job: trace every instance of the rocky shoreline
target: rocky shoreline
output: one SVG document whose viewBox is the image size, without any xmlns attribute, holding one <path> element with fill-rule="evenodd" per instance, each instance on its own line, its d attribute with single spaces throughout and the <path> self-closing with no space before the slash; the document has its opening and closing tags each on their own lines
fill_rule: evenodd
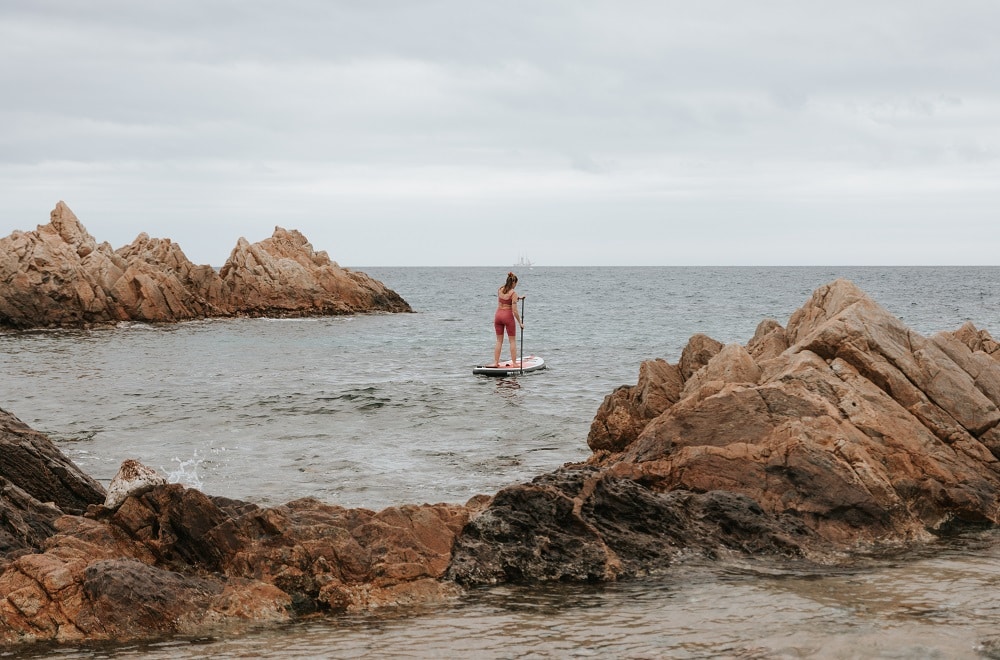
<svg viewBox="0 0 1000 660">
<path fill-rule="evenodd" d="M 128 460 L 107 491 L 76 468 L 45 436 L 0 410 L 0 643 L 8 647 L 36 642 L 126 641 L 282 622 L 306 615 L 441 601 L 470 586 L 508 582 L 606 581 L 671 571 L 688 557 L 776 557 L 830 564 L 880 547 L 908 547 L 965 525 L 996 525 L 1000 514 L 1000 344 L 971 324 L 927 338 L 913 332 L 848 281 L 838 280 L 818 289 L 784 326 L 767 318 L 745 346 L 693 336 L 676 364 L 654 359 L 641 364 L 637 384 L 612 391 L 598 409 L 587 440 L 592 457 L 464 504 L 406 505 L 378 511 L 346 509 L 307 498 L 268 508 L 212 496 L 174 484 Z"/>
<path fill-rule="evenodd" d="M 50 215 L 50 222 L 26 233 L 18 231 L 0 240 L 0 328 L 20 329 L 93 326 L 129 321 L 161 323 L 215 317 L 283 317 L 335 315 L 371 312 L 411 312 L 410 306 L 395 292 L 363 273 L 339 267 L 324 251 L 317 252 L 300 232 L 276 227 L 271 238 L 251 244 L 242 237 L 219 272 L 210 266 L 192 264 L 175 242 L 141 234 L 130 244 L 115 250 L 106 242 L 98 244 L 64 202 L 60 201 Z"/>
</svg>

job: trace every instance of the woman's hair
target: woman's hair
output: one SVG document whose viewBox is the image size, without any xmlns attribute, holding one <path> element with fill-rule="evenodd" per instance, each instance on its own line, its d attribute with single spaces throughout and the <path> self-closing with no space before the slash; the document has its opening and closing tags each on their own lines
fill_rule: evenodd
<svg viewBox="0 0 1000 660">
<path fill-rule="evenodd" d="M 502 288 L 503 293 L 508 293 L 516 284 L 518 280 L 517 276 L 512 272 L 508 272 L 507 278 L 505 283 Z"/>
</svg>

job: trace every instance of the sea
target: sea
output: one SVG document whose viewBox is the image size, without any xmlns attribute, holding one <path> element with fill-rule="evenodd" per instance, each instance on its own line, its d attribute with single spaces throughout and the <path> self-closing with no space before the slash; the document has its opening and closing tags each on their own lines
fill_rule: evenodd
<svg viewBox="0 0 1000 660">
<path fill-rule="evenodd" d="M 128 323 L 102 329 L 0 333 L 0 406 L 53 439 L 81 468 L 106 486 L 124 459 L 137 459 L 176 482 L 210 493 L 269 506 L 308 496 L 347 507 L 381 508 L 402 503 L 462 502 L 588 457 L 587 430 L 602 400 L 618 386 L 636 384 L 640 362 L 657 357 L 676 363 L 691 334 L 704 333 L 724 343 L 747 343 L 762 319 L 785 323 L 819 286 L 846 277 L 921 335 L 956 329 L 968 320 L 1000 336 L 1000 267 L 536 267 L 519 269 L 525 327 L 517 349 L 546 359 L 544 371 L 501 379 L 472 375 L 472 366 L 492 361 L 495 294 L 510 268 L 359 268 L 404 296 L 415 312 L 303 319 L 217 319 L 162 325 Z M 451 602 L 408 609 L 315 618 L 280 626 L 138 644 L 0 651 L 0 657 L 112 658 L 708 658 L 1000 658 L 1000 531 L 972 529 L 917 547 L 822 568 L 764 559 L 689 560 L 663 576 L 602 584 L 507 585 L 469 590 Z"/>
</svg>

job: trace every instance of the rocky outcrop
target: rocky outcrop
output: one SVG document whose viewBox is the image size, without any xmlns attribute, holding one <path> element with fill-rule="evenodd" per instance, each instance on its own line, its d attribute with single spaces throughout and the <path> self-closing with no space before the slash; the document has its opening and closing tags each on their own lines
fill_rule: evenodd
<svg viewBox="0 0 1000 660">
<path fill-rule="evenodd" d="M 23 518 L 40 527 L 32 543 L 0 566 L 0 643 L 12 644 L 36 641 L 133 640 L 172 634 L 199 634 L 287 620 L 303 613 L 368 609 L 441 600 L 455 595 L 455 587 L 442 579 L 450 561 L 453 541 L 468 520 L 470 509 L 460 505 L 394 506 L 379 512 L 330 506 L 308 498 L 265 510 L 249 503 L 211 497 L 179 485 L 157 483 L 149 469 L 134 461 L 126 461 L 115 480 L 123 486 L 113 491 L 123 498 L 114 508 L 93 504 L 84 516 L 64 514 L 54 505 L 23 507 Z"/>
<path fill-rule="evenodd" d="M 125 463 L 117 494 L 106 501 L 100 488 L 68 487 L 80 477 L 46 440 L 15 420 L 4 422 L 13 440 L 3 450 L 26 442 L 36 448 L 16 463 L 28 467 L 0 474 L 4 490 L 0 563 L 0 641 L 134 639 L 285 620 L 312 612 L 340 612 L 446 599 L 462 586 L 518 581 L 603 581 L 668 571 L 692 557 L 767 556 L 805 561 L 841 562 L 853 552 L 922 541 L 965 524 L 998 524 L 1000 513 L 1000 351 L 989 333 L 972 325 L 926 338 L 912 331 L 850 283 L 841 279 L 819 289 L 785 326 L 766 319 L 746 346 L 693 336 L 676 365 L 657 359 L 642 364 L 637 384 L 612 391 L 598 410 L 588 441 L 594 452 L 589 459 L 467 503 L 392 507 L 379 512 L 342 508 L 306 498 L 268 509 L 158 482 L 141 465 Z M 36 472 L 48 486 L 45 491 L 27 492 Z"/>
<path fill-rule="evenodd" d="M 514 485 L 499 492 L 486 510 L 472 519 L 457 541 L 448 577 L 464 585 L 550 581 L 606 581 L 666 571 L 692 553 L 716 557 L 723 553 L 772 554 L 790 557 L 802 557 L 808 549 L 824 546 L 816 534 L 794 517 L 768 514 L 751 497 L 726 491 L 696 492 L 685 490 L 663 491 L 647 487 L 631 477 L 622 478 L 598 467 L 577 465 L 537 478 L 529 484 Z"/>
<path fill-rule="evenodd" d="M 715 553 L 733 551 L 830 558 L 830 553 L 924 539 L 958 524 L 1000 523 L 1000 353 L 989 334 L 971 325 L 927 338 L 912 331 L 849 282 L 840 279 L 817 290 L 784 328 L 771 319 L 762 323 L 747 347 L 719 343 L 702 336 L 693 337 L 676 367 L 659 360 L 642 364 L 638 384 L 610 393 L 599 409 L 587 439 L 595 455 L 586 463 L 502 491 L 459 539 L 450 575 L 463 583 L 476 584 L 515 579 L 608 579 L 664 569 L 679 552 Z M 726 502 L 722 519 L 705 502 Z"/>
<path fill-rule="evenodd" d="M 97 243 L 63 201 L 52 211 L 50 222 L 30 232 L 15 232 L 0 241 L 0 326 L 19 329 L 37 327 L 75 327 L 124 321 L 165 322 L 219 316 L 297 316 L 343 314 L 375 311 L 410 312 L 408 304 L 396 293 L 364 274 L 341 268 L 323 252 L 316 252 L 301 233 L 276 227 L 273 237 L 252 245 L 242 238 L 219 273 L 209 266 L 192 264 L 176 243 L 142 234 L 131 244 L 114 251 L 108 243 Z"/>
<path fill-rule="evenodd" d="M 0 409 L 0 605 L 0 644 L 16 644 L 35 641 L 125 640 L 198 632 L 284 621 L 303 611 L 360 609 L 445 598 L 455 589 L 440 581 L 449 562 L 453 540 L 469 517 L 466 507 L 444 505 L 395 507 L 379 512 L 343 509 L 308 499 L 269 509 L 222 498 L 211 498 L 195 490 L 163 483 L 162 477 L 134 460 L 125 461 L 108 492 L 80 471 L 47 438 Z"/>
<path fill-rule="evenodd" d="M 219 274 L 223 284 L 220 299 L 209 297 L 220 305 L 232 300 L 240 301 L 242 313 L 262 316 L 347 314 L 365 310 L 410 311 L 409 306 L 396 294 L 365 274 L 341 268 L 330 260 L 326 252 L 316 252 L 300 232 L 276 227 L 272 237 L 251 245 L 242 237 Z"/>
<path fill-rule="evenodd" d="M 55 531 L 55 522 L 64 512 L 83 513 L 90 505 L 103 502 L 105 497 L 103 488 L 94 480 L 82 472 L 42 434 L 31 429 L 10 413 L 0 409 L 0 572 L 12 560 L 22 555 L 38 551 Z"/>
</svg>

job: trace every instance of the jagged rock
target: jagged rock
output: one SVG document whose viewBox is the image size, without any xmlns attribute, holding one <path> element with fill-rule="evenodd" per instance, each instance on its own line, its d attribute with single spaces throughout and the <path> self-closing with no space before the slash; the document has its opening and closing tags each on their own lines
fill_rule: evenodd
<svg viewBox="0 0 1000 660">
<path fill-rule="evenodd" d="M 252 245 L 241 237 L 219 274 L 223 283 L 222 300 L 211 298 L 221 305 L 229 301 L 239 301 L 239 313 L 265 316 L 278 315 L 344 314 L 375 309 L 396 312 L 410 311 L 408 304 L 397 294 L 366 275 L 341 268 L 330 260 L 326 252 L 316 252 L 300 232 L 276 227 L 271 237 Z"/>
<path fill-rule="evenodd" d="M 222 562 L 227 575 L 261 578 L 291 594 L 298 610 L 306 612 L 316 609 L 355 610 L 441 599 L 454 594 L 454 589 L 440 581 L 449 565 L 454 540 L 468 519 L 468 509 L 453 505 L 433 505 L 390 507 L 377 513 L 363 509 L 346 509 L 307 498 L 269 509 L 253 512 L 209 533 L 216 545 L 228 549 Z"/>
<path fill-rule="evenodd" d="M 784 328 L 776 321 L 772 319 L 766 319 L 759 324 L 753 337 L 748 343 L 746 349 L 758 364 L 767 360 L 777 357 L 789 347 L 788 338 Z"/>
<path fill-rule="evenodd" d="M 659 359 L 641 363 L 637 385 L 633 387 L 622 386 L 606 397 L 592 423 L 587 441 L 592 450 L 602 450 L 619 451 L 635 439 L 648 422 L 678 400 L 682 384 L 679 368 Z"/>
<path fill-rule="evenodd" d="M 750 355 L 745 348 L 737 344 L 728 344 L 710 358 L 706 364 L 687 379 L 681 392 L 679 398 L 683 399 L 700 389 L 712 383 L 722 384 L 729 383 L 742 383 L 755 384 L 761 376 L 761 369 Z"/>
<path fill-rule="evenodd" d="M 765 543 L 753 552 L 814 554 L 925 539 L 938 530 L 964 523 L 1000 522 L 1000 397 L 1000 366 L 988 334 L 969 326 L 928 339 L 912 331 L 846 280 L 819 288 L 783 329 L 775 322 L 763 322 L 748 347 L 724 346 L 703 336 L 692 337 L 676 369 L 684 383 L 677 398 L 652 418 L 638 410 L 640 395 L 658 382 L 617 389 L 601 406 L 591 428 L 592 468 L 581 485 L 568 486 L 565 478 L 546 477 L 501 491 L 459 538 L 452 575 L 471 584 L 512 579 L 605 579 L 663 569 L 674 550 L 686 548 L 711 555 L 731 532 L 746 533 L 748 524 L 760 524 L 777 543 Z M 739 497 L 757 517 L 729 521 L 707 531 L 691 526 L 664 527 L 664 521 L 681 519 L 700 497 Z M 590 513 L 599 489 L 612 482 L 629 504 L 608 517 L 617 527 Z M 663 387 L 673 386 L 665 367 L 653 373 Z M 672 498 L 685 502 L 678 510 L 664 504 Z M 632 520 L 627 508 L 642 512 Z"/>
<path fill-rule="evenodd" d="M 497 494 L 488 509 L 471 520 L 457 542 L 448 577 L 466 585 L 546 581 L 604 581 L 668 570 L 683 554 L 696 553 L 713 556 L 725 551 L 799 556 L 818 543 L 810 529 L 796 521 L 769 515 L 749 497 L 721 491 L 695 493 L 687 491 L 657 492 L 636 482 L 592 467 L 574 466 L 537 478 L 530 483 L 508 487 Z"/>
<path fill-rule="evenodd" d="M 104 506 L 109 509 L 117 510 L 130 495 L 137 495 L 149 490 L 156 486 L 166 484 L 166 479 L 154 470 L 133 459 L 125 459 L 109 485 Z"/>
<path fill-rule="evenodd" d="M 47 539 L 55 533 L 55 521 L 66 512 L 81 513 L 89 506 L 104 501 L 104 491 L 100 484 L 82 472 L 42 434 L 32 429 L 8 412 L 0 409 L 0 571 L 12 560 L 23 555 L 40 551 Z"/>
<path fill-rule="evenodd" d="M 156 566 L 144 545 L 128 538 L 113 526 L 74 516 L 65 516 L 56 521 L 60 532 L 49 540 L 46 552 L 21 556 L 0 574 L 0 642 L 7 644 L 40 641 L 71 642 L 103 640 L 127 641 L 169 634 L 195 634 L 227 627 L 286 621 L 290 618 L 291 597 L 272 585 L 255 580 L 240 579 L 226 580 L 219 576 L 190 570 L 179 572 Z"/>
<path fill-rule="evenodd" d="M 106 496 L 103 487 L 96 481 L 81 471 L 44 435 L 32 429 L 6 410 L 0 409 L 0 477 L 24 490 L 26 494 L 41 503 L 51 503 L 63 512 L 72 513 L 83 513 L 89 505 L 102 502 Z"/>
<path fill-rule="evenodd" d="M 16 231 L 0 241 L 0 326 L 18 329 L 38 327 L 75 327 L 124 321 L 169 322 L 198 318 L 239 315 L 295 316 L 339 314 L 376 311 L 411 311 L 407 303 L 394 292 L 365 274 L 338 267 L 324 252 L 315 252 L 300 232 L 276 228 L 273 237 L 252 245 L 241 237 L 230 258 L 218 274 L 211 266 L 191 264 L 177 243 L 140 234 L 133 243 L 114 251 L 106 242 L 98 244 L 64 203 L 60 201 L 52 212 L 49 223 L 29 232 Z"/>
<path fill-rule="evenodd" d="M 692 336 L 683 350 L 678 366 L 682 380 L 686 382 L 697 371 L 707 364 L 709 360 L 723 348 L 723 344 L 703 334 L 699 333 Z"/>
<path fill-rule="evenodd" d="M 117 510 L 92 505 L 86 517 L 64 515 L 25 492 L 21 481 L 1 485 L 18 518 L 0 530 L 0 542 L 18 545 L 0 561 L 0 642 L 136 639 L 171 633 L 204 634 L 213 626 L 284 620 L 308 612 L 355 610 L 448 598 L 456 587 L 509 581 L 610 580 L 668 570 L 689 556 L 766 555 L 828 561 L 875 546 L 927 540 L 933 533 L 966 523 L 1000 523 L 1000 365 L 989 334 L 970 325 L 928 339 L 910 330 L 849 282 L 840 280 L 818 289 L 783 329 L 777 322 L 763 322 L 746 348 L 694 336 L 676 366 L 657 359 L 642 364 L 637 385 L 618 389 L 602 402 L 590 434 L 593 457 L 464 505 L 398 506 L 378 512 L 342 508 L 307 499 L 269 508 L 208 496 L 174 483 L 129 494 Z"/>
<path fill-rule="evenodd" d="M 43 547 L 45 540 L 55 533 L 54 521 L 64 514 L 55 505 L 42 503 L 8 480 L 0 476 L 0 572 L 12 560 L 20 556 L 38 551 Z"/>
<path fill-rule="evenodd" d="M 130 494 L 116 511 L 100 506 L 91 507 L 88 518 L 61 515 L 52 524 L 56 532 L 46 539 L 43 551 L 17 556 L 0 574 L 0 644 L 38 641 L 119 640 L 146 639 L 164 634 L 209 634 L 219 627 L 284 621 L 294 615 L 322 610 L 357 610 L 438 601 L 456 595 L 455 586 L 442 580 L 450 561 L 453 541 L 468 520 L 470 508 L 454 505 L 393 506 L 377 513 L 363 509 L 346 509 L 306 499 L 267 509 L 222 498 L 212 498 L 177 484 L 166 484 Z"/>
</svg>

